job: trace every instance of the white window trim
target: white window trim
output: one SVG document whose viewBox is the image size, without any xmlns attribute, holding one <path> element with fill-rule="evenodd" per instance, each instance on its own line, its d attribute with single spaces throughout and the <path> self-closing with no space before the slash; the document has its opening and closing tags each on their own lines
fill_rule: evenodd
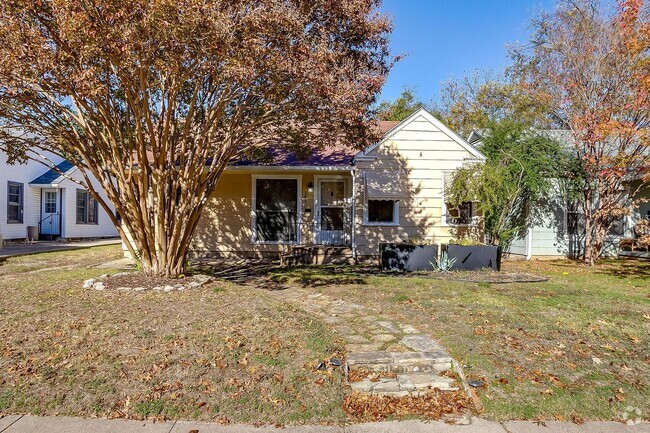
<svg viewBox="0 0 650 433">
<path fill-rule="evenodd" d="M 441 209 L 441 226 L 446 227 L 455 227 L 466 228 L 473 227 L 473 224 L 452 224 L 448 223 L 447 218 L 447 210 L 445 195 L 445 173 L 449 174 L 453 174 L 459 167 L 458 167 L 452 171 L 441 171 L 441 196 L 442 200 Z M 472 202 L 472 211 L 474 211 L 474 202 Z M 472 220 L 475 217 L 471 216 Z"/>
<path fill-rule="evenodd" d="M 251 217 L 251 244 L 258 245 L 296 245 L 301 243 L 302 219 L 302 175 L 251 174 L 252 181 L 251 192 L 252 199 L 250 215 Z M 257 193 L 256 192 L 256 181 L 259 179 L 295 179 L 297 182 L 297 214 L 296 219 L 298 227 L 297 226 L 296 241 L 258 241 L 256 238 L 256 225 L 257 221 L 256 208 Z"/>
<path fill-rule="evenodd" d="M 392 199 L 386 200 L 380 199 L 383 201 L 391 201 L 394 203 L 393 214 L 393 222 L 380 222 L 368 221 L 368 202 L 373 199 L 367 197 L 364 199 L 363 208 L 363 225 L 373 227 L 382 227 L 380 226 L 392 227 L 399 226 L 400 200 L 398 199 Z"/>
<path fill-rule="evenodd" d="M 351 208 L 352 204 L 350 188 L 350 175 L 314 175 L 313 209 L 312 213 L 313 217 L 313 243 L 318 244 L 318 235 L 321 230 L 320 221 L 320 196 L 321 190 L 320 182 L 329 180 L 336 181 L 345 181 L 345 188 L 344 186 L 346 204 L 343 206 L 345 210 L 346 206 L 351 216 Z M 317 213 L 317 208 L 318 210 L 318 216 Z"/>
</svg>

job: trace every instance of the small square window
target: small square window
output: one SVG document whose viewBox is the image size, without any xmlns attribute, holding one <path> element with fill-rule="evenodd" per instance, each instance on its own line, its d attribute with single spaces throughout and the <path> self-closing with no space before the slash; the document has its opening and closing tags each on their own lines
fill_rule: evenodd
<svg viewBox="0 0 650 433">
<path fill-rule="evenodd" d="M 451 204 L 446 204 L 447 210 L 447 217 L 446 215 L 447 224 L 454 225 L 466 225 L 471 224 L 472 220 L 473 206 L 472 202 L 464 202 L 454 208 Z"/>
<path fill-rule="evenodd" d="M 367 223 L 374 223 L 393 224 L 397 223 L 397 201 L 393 200 L 368 200 L 367 213 Z"/>
</svg>

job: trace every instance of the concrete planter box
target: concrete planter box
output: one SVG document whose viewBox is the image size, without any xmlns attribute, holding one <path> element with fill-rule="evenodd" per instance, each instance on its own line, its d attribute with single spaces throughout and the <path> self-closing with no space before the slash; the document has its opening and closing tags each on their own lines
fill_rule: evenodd
<svg viewBox="0 0 650 433">
<path fill-rule="evenodd" d="M 380 244 L 381 260 L 381 265 L 382 271 L 389 272 L 431 271 L 433 268 L 430 262 L 435 262 L 438 255 L 438 245 L 434 244 L 430 245 L 418 245 L 403 243 L 397 244 Z"/>
<path fill-rule="evenodd" d="M 442 251 L 446 251 L 449 259 L 456 258 L 453 269 L 466 270 L 475 270 L 487 268 L 498 271 L 500 271 L 501 265 L 501 247 L 488 245 L 476 245 L 468 246 L 449 244 L 442 245 Z"/>
</svg>

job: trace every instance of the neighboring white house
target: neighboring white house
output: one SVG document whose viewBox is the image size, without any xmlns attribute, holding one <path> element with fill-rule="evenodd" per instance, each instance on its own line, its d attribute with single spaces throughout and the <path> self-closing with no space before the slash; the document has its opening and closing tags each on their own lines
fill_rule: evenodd
<svg viewBox="0 0 650 433">
<path fill-rule="evenodd" d="M 561 182 L 554 182 L 554 187 L 546 199 L 536 204 L 536 219 L 523 237 L 514 240 L 508 251 L 510 254 L 527 257 L 577 257 L 584 253 L 584 236 L 583 217 L 580 210 L 580 206 L 567 198 L 560 185 Z M 636 223 L 645 218 L 650 219 L 650 188 L 638 180 L 627 184 L 628 191 L 633 194 L 637 204 L 629 215 L 621 218 L 612 226 L 605 240 L 603 255 L 611 256 L 618 253 L 620 239 L 635 237 L 633 229 Z M 573 149 L 571 142 L 572 138 L 568 131 L 560 130 L 548 130 L 541 133 L 559 142 L 566 149 Z M 482 142 L 485 131 L 472 131 L 467 141 L 478 148 L 482 149 Z"/>
<path fill-rule="evenodd" d="M 25 240 L 28 235 L 28 227 L 42 239 L 115 237 L 118 233 L 109 217 L 87 191 L 78 184 L 62 176 L 56 170 L 48 170 L 46 166 L 31 160 L 24 164 L 8 164 L 6 154 L 0 150 L 0 236 L 5 240 Z M 68 176 L 74 179 L 81 179 L 77 168 L 67 161 L 57 158 L 53 158 L 59 169 Z M 100 187 L 99 192 L 105 197 Z"/>
</svg>

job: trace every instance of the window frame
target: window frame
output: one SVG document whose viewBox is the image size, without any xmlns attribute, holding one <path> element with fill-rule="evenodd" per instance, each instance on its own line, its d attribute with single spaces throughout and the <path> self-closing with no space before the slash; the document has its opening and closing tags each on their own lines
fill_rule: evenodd
<svg viewBox="0 0 650 433">
<path fill-rule="evenodd" d="M 78 188 L 76 189 L 75 204 L 75 217 L 77 225 L 99 225 L 99 206 L 97 200 L 92 196 L 88 190 Z M 79 221 L 79 194 L 85 194 L 84 209 L 84 221 Z M 94 221 L 89 222 L 89 208 L 90 208 L 89 204 L 91 200 L 95 202 L 93 207 L 94 211 Z"/>
<path fill-rule="evenodd" d="M 475 201 L 468 202 L 466 203 L 470 203 L 470 223 L 452 223 L 448 221 L 449 209 L 446 202 L 445 191 L 445 177 L 453 174 L 455 170 L 453 171 L 441 171 L 441 225 L 444 227 L 472 227 L 474 222 L 475 212 Z"/>
<path fill-rule="evenodd" d="M 13 181 L 7 181 L 7 198 L 6 202 L 7 206 L 6 215 L 7 224 L 24 224 L 24 183 L 17 182 Z M 11 195 L 10 191 L 11 187 L 19 187 L 19 202 L 11 202 L 9 196 Z M 9 208 L 18 206 L 18 220 L 11 220 L 9 217 Z"/>
<path fill-rule="evenodd" d="M 366 198 L 364 201 L 363 216 L 363 226 L 370 226 L 379 227 L 383 226 L 392 227 L 400 225 L 399 219 L 400 207 L 400 199 L 391 199 L 387 200 L 383 199 L 378 200 L 370 198 Z M 391 222 L 369 221 L 369 201 L 387 201 L 393 203 L 393 219 Z"/>
<path fill-rule="evenodd" d="M 250 240 L 251 244 L 258 245 L 297 245 L 301 243 L 302 235 L 302 199 L 303 195 L 302 186 L 302 175 L 276 175 L 266 174 L 262 175 L 254 174 L 251 177 L 251 209 L 250 213 L 251 219 L 251 229 Z M 296 232 L 296 237 L 295 241 L 261 241 L 257 239 L 257 180 L 270 180 L 272 179 L 279 179 L 296 180 L 297 184 L 297 189 Z"/>
<path fill-rule="evenodd" d="M 48 214 L 59 214 L 58 209 L 59 205 L 58 200 L 58 191 L 45 190 L 43 200 L 43 213 Z M 52 201 L 48 199 L 53 193 L 55 199 Z M 53 211 L 50 211 L 49 205 L 52 205 L 54 209 Z"/>
</svg>

